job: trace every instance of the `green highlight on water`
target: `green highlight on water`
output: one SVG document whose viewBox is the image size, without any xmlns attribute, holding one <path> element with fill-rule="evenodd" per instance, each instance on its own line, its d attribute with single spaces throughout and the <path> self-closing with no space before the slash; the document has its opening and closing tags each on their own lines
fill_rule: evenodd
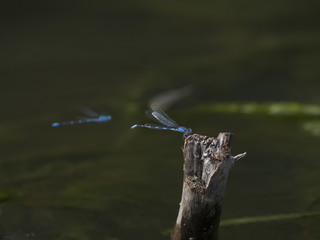
<svg viewBox="0 0 320 240">
<path fill-rule="evenodd" d="M 223 220 L 220 223 L 220 227 L 226 227 L 239 225 L 246 224 L 257 223 L 268 222 L 288 220 L 298 219 L 303 218 L 307 218 L 320 216 L 320 212 L 309 212 L 307 213 L 298 213 L 284 214 L 272 215 L 264 216 L 248 217 L 238 218 Z M 173 229 L 171 227 L 170 229 L 166 229 L 161 232 L 164 235 L 169 235 L 172 233 Z"/>
<path fill-rule="evenodd" d="M 254 114 L 263 114 L 275 116 L 320 116 L 320 105 L 314 104 L 305 104 L 293 102 L 268 103 L 258 103 L 252 102 L 250 103 L 221 103 L 205 104 L 197 106 L 196 110 L 207 113 L 211 112 L 218 113 L 233 113 Z"/>
<path fill-rule="evenodd" d="M 19 194 L 11 190 L 4 189 L 0 189 L 0 203 L 6 202 L 11 200 L 17 197 L 18 195 L 19 197 Z"/>
<path fill-rule="evenodd" d="M 309 213 L 301 213 L 283 214 L 275 215 L 263 216 L 249 217 L 230 219 L 221 221 L 220 226 L 223 227 L 236 225 L 263 222 L 270 222 L 274 221 L 287 220 L 303 218 L 311 217 L 320 216 L 320 212 L 311 212 Z"/>
<path fill-rule="evenodd" d="M 265 103 L 258 103 L 253 102 L 249 103 L 221 103 L 203 104 L 195 107 L 194 110 L 202 113 L 211 113 L 234 114 L 245 114 L 260 115 L 280 117 L 290 117 L 311 118 L 315 118 L 320 117 L 320 104 L 305 104 L 294 102 Z M 320 120 L 311 120 L 303 123 L 302 128 L 306 131 L 320 138 Z"/>
<path fill-rule="evenodd" d="M 317 121 L 312 121 L 304 122 L 303 125 L 302 124 L 304 130 L 309 132 L 316 136 L 320 137 L 320 122 L 319 120 Z"/>
</svg>

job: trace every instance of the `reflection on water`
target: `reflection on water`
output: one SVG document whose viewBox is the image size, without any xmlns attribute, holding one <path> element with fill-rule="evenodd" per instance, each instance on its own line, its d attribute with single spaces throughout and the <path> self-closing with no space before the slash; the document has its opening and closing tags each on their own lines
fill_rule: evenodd
<svg viewBox="0 0 320 240">
<path fill-rule="evenodd" d="M 176 121 L 192 128 L 197 133 L 216 137 L 219 132 L 230 131 L 234 133 L 232 153 L 248 151 L 248 157 L 235 166 L 231 171 L 224 204 L 223 219 L 310 212 L 318 212 L 320 208 L 319 169 L 319 138 L 303 130 L 317 133 L 317 114 L 312 117 L 304 115 L 274 118 L 263 114 L 246 114 L 197 110 L 206 103 L 259 102 L 295 102 L 294 111 L 306 103 L 319 104 L 319 39 L 317 2 L 312 0 L 302 6 L 299 1 L 273 1 L 260 2 L 245 0 L 236 3 L 218 2 L 127 1 L 84 3 L 46 3 L 38 1 L 16 3 L 6 2 L 0 10 L 2 36 L 0 40 L 1 109 L 0 130 L 1 155 L 0 160 L 0 239 L 133 239 L 146 240 L 169 239 L 160 232 L 173 226 L 177 216 L 182 184 L 182 169 L 181 134 L 169 131 L 130 131 L 130 126 L 145 119 L 143 111 L 154 96 L 166 106 L 169 116 L 174 115 Z M 299 239 L 319 239 L 319 217 L 311 217 L 220 228 L 222 239 Z M 79 105 L 91 106 L 95 109 L 108 109 L 114 119 L 106 123 L 67 126 L 63 128 L 53 128 L 49 125 L 58 119 L 74 119 Z M 192 86 L 192 94 L 185 90 L 183 86 Z M 280 108 L 272 108 L 277 114 Z"/>
</svg>

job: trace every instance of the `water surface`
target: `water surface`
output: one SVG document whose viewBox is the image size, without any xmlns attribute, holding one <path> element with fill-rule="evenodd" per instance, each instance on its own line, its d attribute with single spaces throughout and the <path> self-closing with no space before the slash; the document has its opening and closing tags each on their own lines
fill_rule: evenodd
<svg viewBox="0 0 320 240">
<path fill-rule="evenodd" d="M 180 125 L 193 128 L 195 133 L 216 137 L 220 131 L 233 131 L 232 154 L 248 151 L 248 156 L 235 165 L 230 174 L 223 210 L 222 219 L 320 211 L 320 175 L 319 148 L 320 138 L 301 128 L 304 122 L 318 118 L 307 116 L 274 116 L 251 114 L 197 111 L 197 107 L 207 104 L 237 102 L 279 102 L 286 101 L 313 104 L 320 103 L 319 91 L 320 61 L 317 1 L 279 1 L 203 2 L 187 1 L 122 1 L 80 3 L 73 1 L 66 3 L 45 3 L 38 1 L 16 3 L 6 2 L 0 10 L 2 35 L 0 39 L 1 108 L 0 131 L 1 154 L 0 159 L 0 239 L 118 239 L 160 240 L 170 238 L 161 232 L 173 226 L 177 216 L 182 186 L 183 164 L 181 133 L 128 128 L 133 124 L 147 122 L 144 112 L 148 103 L 156 94 L 190 85 L 193 93 L 166 110 Z M 305 218 L 225 227 L 221 227 L 221 239 L 316 239 L 320 238 L 319 217 Z M 51 122 L 72 120 L 80 114 L 78 106 L 85 106 L 113 115 L 112 122 L 51 128 Z"/>
</svg>

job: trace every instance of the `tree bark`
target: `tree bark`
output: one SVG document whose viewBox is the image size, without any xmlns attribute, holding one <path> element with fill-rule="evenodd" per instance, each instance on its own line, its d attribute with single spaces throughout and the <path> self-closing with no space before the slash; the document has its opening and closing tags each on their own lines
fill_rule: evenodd
<svg viewBox="0 0 320 240">
<path fill-rule="evenodd" d="M 229 171 L 235 162 L 246 155 L 245 153 L 232 157 L 230 153 L 231 139 L 232 133 L 220 133 L 217 138 L 212 138 L 195 134 L 186 137 L 183 151 L 184 155 L 184 180 L 179 212 L 174 230 L 171 236 L 171 240 L 218 240 L 218 231 L 224 194 L 228 177 Z"/>
</svg>

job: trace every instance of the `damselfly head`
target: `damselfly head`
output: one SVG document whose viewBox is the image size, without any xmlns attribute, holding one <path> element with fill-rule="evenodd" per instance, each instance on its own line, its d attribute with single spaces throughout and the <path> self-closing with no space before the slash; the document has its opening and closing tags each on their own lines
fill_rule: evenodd
<svg viewBox="0 0 320 240">
<path fill-rule="evenodd" d="M 190 134 L 192 133 L 192 129 L 191 128 L 187 128 L 184 133 L 183 136 L 183 138 L 185 138 Z"/>
</svg>

